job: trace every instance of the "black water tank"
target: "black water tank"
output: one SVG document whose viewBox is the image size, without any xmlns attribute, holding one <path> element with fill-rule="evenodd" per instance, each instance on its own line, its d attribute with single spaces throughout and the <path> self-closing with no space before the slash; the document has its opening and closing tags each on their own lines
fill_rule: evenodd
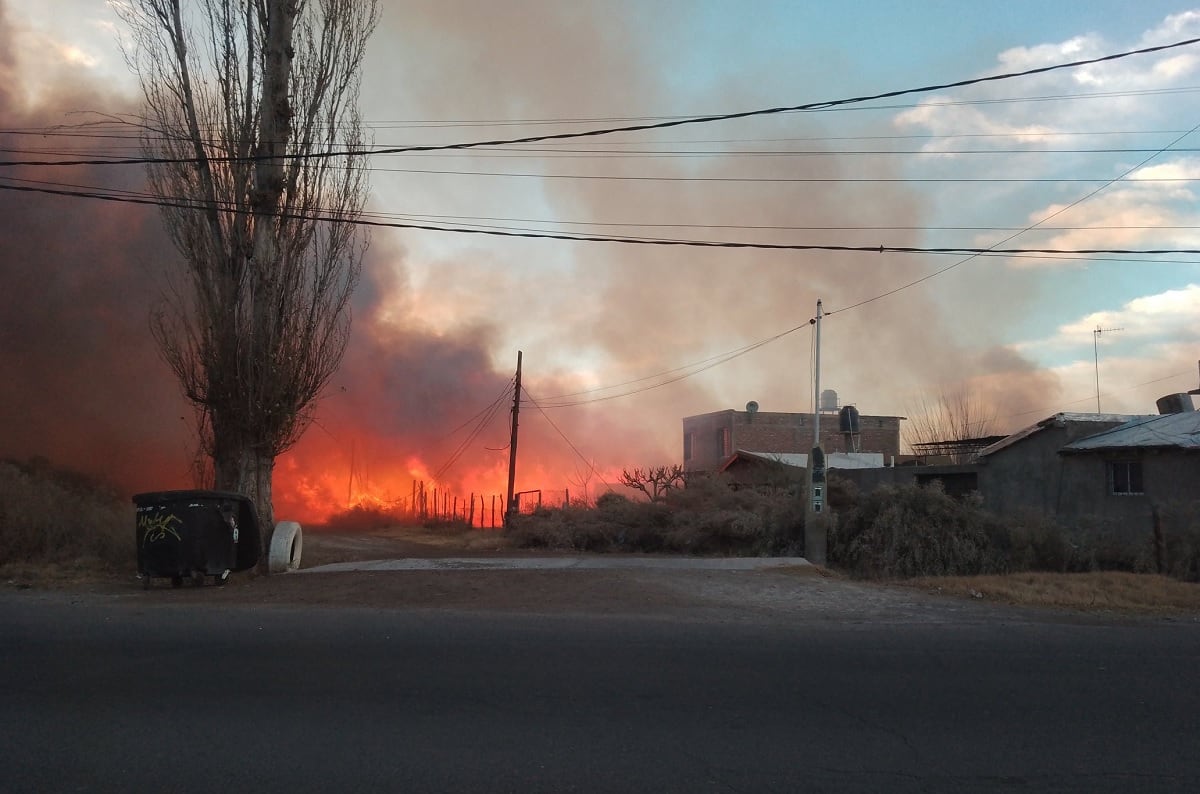
<svg viewBox="0 0 1200 794">
<path fill-rule="evenodd" d="M 1156 403 L 1159 414 L 1163 415 L 1190 412 L 1196 410 L 1191 393 L 1176 393 L 1159 398 Z"/>
<path fill-rule="evenodd" d="M 840 432 L 844 433 L 856 434 L 860 433 L 860 418 L 859 413 L 855 407 L 851 405 L 842 407 L 839 413 L 840 427 Z"/>
</svg>

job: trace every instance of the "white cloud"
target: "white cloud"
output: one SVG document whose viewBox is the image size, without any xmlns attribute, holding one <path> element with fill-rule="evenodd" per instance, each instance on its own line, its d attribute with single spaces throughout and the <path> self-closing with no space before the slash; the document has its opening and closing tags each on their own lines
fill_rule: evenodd
<svg viewBox="0 0 1200 794">
<path fill-rule="evenodd" d="M 924 100 L 919 107 L 897 114 L 893 123 L 901 129 L 924 128 L 936 135 L 957 134 L 1010 135 L 1012 139 L 993 141 L 998 148 L 1016 145 L 1034 146 L 1045 143 L 1044 135 L 1085 130 L 1112 131 L 1117 118 L 1139 128 L 1152 128 L 1163 116 L 1163 103 L 1157 91 L 1190 88 L 1200 76 L 1200 55 L 1189 48 L 1131 57 L 1036 75 L 1017 80 L 982 84 Z M 1137 43 L 1113 42 L 1091 32 L 1062 41 L 1008 49 L 997 55 L 997 66 L 986 74 L 1023 71 L 1066 62 L 1091 59 L 1127 49 L 1165 44 L 1200 35 L 1200 12 L 1192 11 L 1167 17 L 1161 24 L 1143 34 Z M 1026 102 L 977 105 L 946 104 L 948 100 L 994 101 L 1017 97 L 1057 97 L 1052 101 Z M 1066 96 L 1116 92 L 1125 96 L 1061 98 Z M 935 152 L 940 144 L 933 142 L 929 149 Z"/>
<path fill-rule="evenodd" d="M 1120 308 L 1093 312 L 1058 327 L 1056 333 L 1051 337 L 1019 343 L 1015 347 L 1022 352 L 1062 350 L 1093 346 L 1093 332 L 1098 327 L 1105 329 L 1122 329 L 1106 337 L 1101 333 L 1101 345 L 1132 342 L 1137 350 L 1143 352 L 1152 347 L 1182 345 L 1191 349 L 1193 357 L 1200 353 L 1200 284 L 1190 284 L 1182 288 L 1135 298 L 1124 303 Z"/>
</svg>

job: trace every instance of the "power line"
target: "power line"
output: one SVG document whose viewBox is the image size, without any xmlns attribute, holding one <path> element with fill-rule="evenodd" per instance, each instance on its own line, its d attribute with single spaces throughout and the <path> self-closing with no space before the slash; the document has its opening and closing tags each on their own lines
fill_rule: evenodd
<svg viewBox="0 0 1200 794">
<path fill-rule="evenodd" d="M 543 409 L 523 385 L 521 392 L 527 397 L 529 401 L 541 414 L 551 426 L 567 444 L 570 448 L 588 467 L 590 472 L 598 477 L 603 485 L 611 491 L 613 487 L 606 481 L 596 468 L 593 462 L 588 460 Z"/>
<path fill-rule="evenodd" d="M 1111 177 L 735 177 L 593 174 L 571 174 L 443 169 L 424 169 L 371 167 L 364 169 L 372 172 L 443 176 L 462 176 L 551 180 L 692 183 L 813 184 L 929 184 L 1038 183 L 1051 184 L 1112 182 Z M 1141 177 L 1127 182 L 1134 183 L 1175 183 L 1200 181 L 1200 177 Z"/>
<path fill-rule="evenodd" d="M 454 450 L 446 461 L 432 473 L 432 480 L 437 482 L 452 468 L 483 431 L 493 422 L 501 407 L 505 402 L 508 390 L 512 383 L 511 379 L 499 396 L 486 408 L 476 415 L 479 419 L 470 433 Z"/>
<path fill-rule="evenodd" d="M 1073 209 L 1147 164 L 1199 129 L 1200 124 L 1197 124 L 1157 151 L 1104 184 L 1070 203 L 1049 214 L 1031 225 L 1004 238 L 986 249 L 971 252 L 964 258 L 932 273 L 872 297 L 843 308 L 826 312 L 827 316 L 854 309 L 893 295 L 936 277 L 971 261 L 985 252 L 996 253 L 1005 253 L 998 247 Z M 1060 254 L 1064 251 L 1044 250 L 1023 250 L 1021 253 L 1039 253 Z M 1089 251 L 1080 253 L 1096 253 L 1119 254 L 1132 252 L 1106 251 Z"/>
<path fill-rule="evenodd" d="M 1200 38 L 1192 38 L 1168 44 L 1131 50 L 1099 57 L 1056 64 L 1024 70 L 854 97 L 730 113 L 689 117 L 580 131 L 448 144 L 406 146 L 375 149 L 349 149 L 338 151 L 238 157 L 208 157 L 203 159 L 212 162 L 246 162 L 269 159 L 314 159 L 463 149 L 581 138 L 652 130 L 793 112 L 821 110 L 908 95 L 919 94 L 1025 77 L 1185 47 L 1200 42 Z M 112 160 L 36 161 L 2 161 L 0 166 L 66 166 L 192 163 L 201 161 L 197 158 L 142 157 Z"/>
<path fill-rule="evenodd" d="M 576 235 L 559 233 L 442 226 L 427 224 L 373 220 L 365 218 L 283 212 L 270 214 L 275 218 L 321 222 L 336 222 L 373 227 L 405 229 L 498 237 L 662 246 L 738 249 L 947 255 L 968 255 L 972 258 L 986 254 L 1009 255 L 1037 254 L 1078 255 L 1160 255 L 1177 254 L 1200 255 L 1200 249 L 1188 248 L 1119 249 L 1115 248 L 1009 248 L 941 247 L 778 243 L 591 235 Z M 165 200 L 111 195 L 85 191 L 64 190 L 23 185 L 0 184 L 0 190 L 5 190 L 153 206 L 197 210 L 207 208 L 204 202 L 180 200 Z M 243 215 L 262 214 L 221 205 L 216 208 L 223 212 Z M 893 291 L 898 291 L 935 276 L 964 262 L 960 262 Z M 841 312 L 887 296 L 883 295 L 836 311 Z M 1070 208 L 1073 204 L 1049 217 L 1053 217 Z M 1088 195 L 1093 195 L 1106 185 Z"/>
<path fill-rule="evenodd" d="M 1125 392 L 1164 381 L 1186 376 L 1193 373 L 1185 371 L 1147 381 L 1142 383 L 1108 392 L 1106 394 Z M 1031 414 L 1045 414 L 1049 412 L 1053 412 L 1053 409 L 1034 409 L 1006 415 L 1004 418 L 1014 418 Z M 1089 402 L 1095 399 L 1095 393 L 1079 399 L 1061 403 L 1058 405 L 1065 406 L 1073 405 L 1084 402 Z"/>
<path fill-rule="evenodd" d="M 547 404 L 546 408 L 561 408 L 572 407 L 630 396 L 662 387 L 689 378 L 746 354 L 797 331 L 811 326 L 806 323 L 775 335 L 693 364 L 677 367 L 660 373 L 613 386 L 597 388 L 560 396 L 555 404 Z M 584 399 L 561 401 L 566 398 L 608 391 L 624 386 L 654 380 L 650 384 L 618 393 Z"/>
</svg>

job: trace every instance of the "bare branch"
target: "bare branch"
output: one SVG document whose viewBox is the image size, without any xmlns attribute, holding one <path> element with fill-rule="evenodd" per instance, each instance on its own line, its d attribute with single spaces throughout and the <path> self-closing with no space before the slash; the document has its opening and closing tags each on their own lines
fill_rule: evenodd
<svg viewBox="0 0 1200 794">
<path fill-rule="evenodd" d="M 377 0 L 130 0 L 117 6 L 131 33 L 124 55 L 140 78 L 145 104 L 143 147 L 149 156 L 173 161 L 149 166 L 149 188 L 158 196 L 194 198 L 194 207 L 169 207 L 162 210 L 167 230 L 184 261 L 181 276 L 151 317 L 151 328 L 163 356 L 201 416 L 198 422 L 213 460 L 216 487 L 253 494 L 269 530 L 272 522 L 270 476 L 275 457 L 296 442 L 310 422 L 312 405 L 339 366 L 350 333 L 349 301 L 359 276 L 366 239 L 354 221 L 366 201 L 365 162 L 359 157 L 273 160 L 272 155 L 303 155 L 362 147 L 363 137 L 357 104 L 360 71 L 366 43 L 378 19 Z"/>
</svg>

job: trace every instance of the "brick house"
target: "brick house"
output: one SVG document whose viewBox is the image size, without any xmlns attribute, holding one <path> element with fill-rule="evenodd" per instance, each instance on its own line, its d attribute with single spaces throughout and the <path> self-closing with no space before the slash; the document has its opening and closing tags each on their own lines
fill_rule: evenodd
<svg viewBox="0 0 1200 794">
<path fill-rule="evenodd" d="M 683 418 L 683 468 L 689 471 L 716 471 L 738 450 L 755 453 L 809 453 L 812 447 L 813 433 L 813 414 L 751 411 L 739 411 L 730 409 Z M 826 453 L 861 452 L 882 453 L 885 464 L 900 453 L 900 423 L 904 417 L 888 416 L 859 416 L 859 449 L 848 450 L 847 439 L 840 431 L 840 421 L 838 413 L 821 413 L 820 418 L 821 444 Z"/>
</svg>

